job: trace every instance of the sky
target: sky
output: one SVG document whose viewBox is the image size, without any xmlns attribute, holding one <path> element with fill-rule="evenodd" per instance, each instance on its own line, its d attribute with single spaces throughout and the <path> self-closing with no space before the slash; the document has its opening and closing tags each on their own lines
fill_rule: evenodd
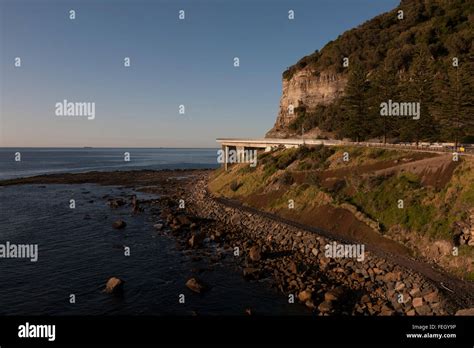
<svg viewBox="0 0 474 348">
<path fill-rule="evenodd" d="M 262 137 L 274 124 L 279 108 L 282 72 L 301 58 L 319 49 L 345 31 L 397 6 L 397 0 L 133 0 L 0 0 L 0 147 L 216 147 L 215 139 L 221 137 Z M 95 103 L 95 117 L 56 116 L 56 103 L 73 102 Z M 288 10 L 294 10 L 295 20 L 288 20 Z M 179 10 L 185 10 L 185 20 L 178 19 Z M 124 67 L 124 57 L 130 57 L 130 67 Z M 239 57 L 240 67 L 234 67 L 234 57 Z M 75 10 L 76 19 L 69 19 L 70 10 Z M 185 105 L 185 114 L 179 114 L 179 105 Z M 15 67 L 16 57 L 21 58 L 21 67 Z"/>
</svg>

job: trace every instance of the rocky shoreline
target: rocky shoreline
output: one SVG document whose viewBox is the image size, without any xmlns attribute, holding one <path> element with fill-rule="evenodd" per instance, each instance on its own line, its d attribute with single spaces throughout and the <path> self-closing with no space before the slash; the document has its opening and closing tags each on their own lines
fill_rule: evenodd
<svg viewBox="0 0 474 348">
<path fill-rule="evenodd" d="M 160 200 L 161 212 L 157 225 L 161 230 L 165 224 L 171 227 L 174 236 L 180 241 L 183 248 L 195 249 L 209 247 L 209 243 L 213 244 L 215 249 L 221 249 L 225 252 L 217 252 L 213 257 L 233 257 L 240 268 L 243 276 L 250 281 L 266 278 L 270 278 L 274 286 L 287 296 L 289 301 L 295 300 L 304 304 L 318 315 L 445 315 L 454 314 L 456 307 L 448 301 L 434 284 L 417 273 L 389 262 L 366 251 L 364 262 L 349 258 L 329 258 L 325 256 L 325 246 L 333 241 L 319 235 L 274 221 L 260 214 L 256 214 L 223 204 L 209 194 L 207 190 L 207 174 L 202 174 L 193 180 L 187 188 L 179 188 L 176 192 Z"/>
<path fill-rule="evenodd" d="M 218 198 L 212 196 L 206 189 L 210 170 L 181 170 L 176 171 L 145 171 L 102 173 L 60 174 L 0 182 L 0 186 L 33 183 L 97 183 L 102 185 L 127 186 L 139 191 L 159 194 L 160 198 L 147 201 L 139 201 L 133 197 L 131 202 L 132 216 L 145 211 L 149 213 L 157 233 L 172 234 L 181 249 L 196 259 L 207 258 L 213 263 L 225 259 L 235 266 L 247 281 L 266 281 L 288 298 L 288 303 L 302 303 L 316 315 L 450 315 L 457 314 L 472 315 L 472 309 L 459 311 L 462 307 L 446 295 L 449 288 L 443 288 L 419 273 L 383 258 L 369 251 L 365 251 L 363 261 L 346 257 L 338 258 L 325 256 L 326 245 L 337 241 L 309 230 L 276 220 L 260 212 L 250 211 L 244 207 L 233 206 Z M 201 270 L 195 270 L 196 277 L 190 278 L 184 286 L 197 293 L 206 291 L 207 285 L 201 283 L 198 275 Z M 110 209 L 127 203 L 104 197 Z M 126 228 L 126 221 L 118 221 L 116 228 Z M 250 307 L 246 314 L 253 314 Z"/>
</svg>

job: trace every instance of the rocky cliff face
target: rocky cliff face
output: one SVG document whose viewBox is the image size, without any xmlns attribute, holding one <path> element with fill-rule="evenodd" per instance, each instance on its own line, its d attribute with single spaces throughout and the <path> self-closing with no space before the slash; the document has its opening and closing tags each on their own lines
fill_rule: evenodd
<svg viewBox="0 0 474 348">
<path fill-rule="evenodd" d="M 287 128 L 297 116 L 297 112 L 296 108 L 303 106 L 306 108 L 306 112 L 310 112 L 315 109 L 317 105 L 327 105 L 343 93 L 347 80 L 347 75 L 338 74 L 329 72 L 318 72 L 308 67 L 306 67 L 294 73 L 290 79 L 283 79 L 279 113 L 274 126 L 266 135 L 266 137 L 284 137 L 289 136 L 292 132 Z"/>
</svg>

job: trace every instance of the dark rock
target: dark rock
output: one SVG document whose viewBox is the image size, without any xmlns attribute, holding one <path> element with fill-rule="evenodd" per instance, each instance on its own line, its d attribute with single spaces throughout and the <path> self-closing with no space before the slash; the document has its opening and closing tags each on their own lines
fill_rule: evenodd
<svg viewBox="0 0 474 348">
<path fill-rule="evenodd" d="M 157 230 L 160 230 L 158 231 L 162 230 L 164 225 L 161 223 L 159 223 L 152 226 Z"/>
<path fill-rule="evenodd" d="M 185 215 L 180 215 L 176 216 L 177 221 L 182 225 L 187 226 L 191 225 L 192 221 Z"/>
<path fill-rule="evenodd" d="M 205 237 L 204 233 L 193 233 L 189 240 L 188 241 L 188 245 L 192 248 L 198 248 L 202 243 Z"/>
<path fill-rule="evenodd" d="M 259 278 L 259 273 L 260 273 L 259 269 L 250 267 L 247 267 L 243 269 L 243 277 L 249 280 L 255 280 Z"/>
<path fill-rule="evenodd" d="M 120 219 L 116 221 L 115 221 L 112 226 L 113 228 L 117 229 L 121 229 L 126 227 L 126 222 Z"/>
<path fill-rule="evenodd" d="M 114 209 L 119 207 L 125 205 L 125 201 L 121 198 L 112 198 L 114 199 L 109 199 L 107 203 L 108 204 L 110 208 L 114 208 Z"/>
</svg>

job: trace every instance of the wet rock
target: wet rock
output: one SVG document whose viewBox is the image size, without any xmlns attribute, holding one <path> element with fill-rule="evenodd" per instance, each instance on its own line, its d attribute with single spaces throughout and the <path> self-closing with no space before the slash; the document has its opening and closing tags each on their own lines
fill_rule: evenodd
<svg viewBox="0 0 474 348">
<path fill-rule="evenodd" d="M 114 209 L 122 206 L 125 205 L 125 200 L 121 198 L 111 198 L 113 199 L 108 199 L 107 205 L 108 203 L 109 207 Z"/>
<path fill-rule="evenodd" d="M 186 287 L 187 287 L 192 291 L 196 293 L 202 293 L 206 288 L 198 279 L 194 278 L 190 278 L 186 283 Z"/>
<path fill-rule="evenodd" d="M 131 200 L 132 210 L 133 214 L 136 214 L 140 212 L 141 210 L 139 206 L 139 202 L 136 196 L 137 195 L 133 195 Z"/>
<path fill-rule="evenodd" d="M 126 227 L 126 222 L 120 219 L 116 221 L 115 221 L 112 226 L 113 228 L 118 229 L 122 229 Z"/>
<path fill-rule="evenodd" d="M 243 275 L 245 279 L 250 280 L 255 280 L 259 278 L 259 269 L 251 267 L 247 267 L 243 269 Z"/>
<path fill-rule="evenodd" d="M 109 294 L 119 294 L 123 292 L 123 287 L 124 281 L 116 277 L 111 277 L 107 282 L 104 291 Z"/>
<path fill-rule="evenodd" d="M 163 229 L 164 225 L 162 223 L 158 223 L 152 226 L 157 230 L 160 231 Z"/>
<path fill-rule="evenodd" d="M 252 261 L 257 262 L 261 260 L 261 252 L 260 247 L 256 246 L 254 246 L 250 248 L 249 252 L 249 256 Z"/>
</svg>

